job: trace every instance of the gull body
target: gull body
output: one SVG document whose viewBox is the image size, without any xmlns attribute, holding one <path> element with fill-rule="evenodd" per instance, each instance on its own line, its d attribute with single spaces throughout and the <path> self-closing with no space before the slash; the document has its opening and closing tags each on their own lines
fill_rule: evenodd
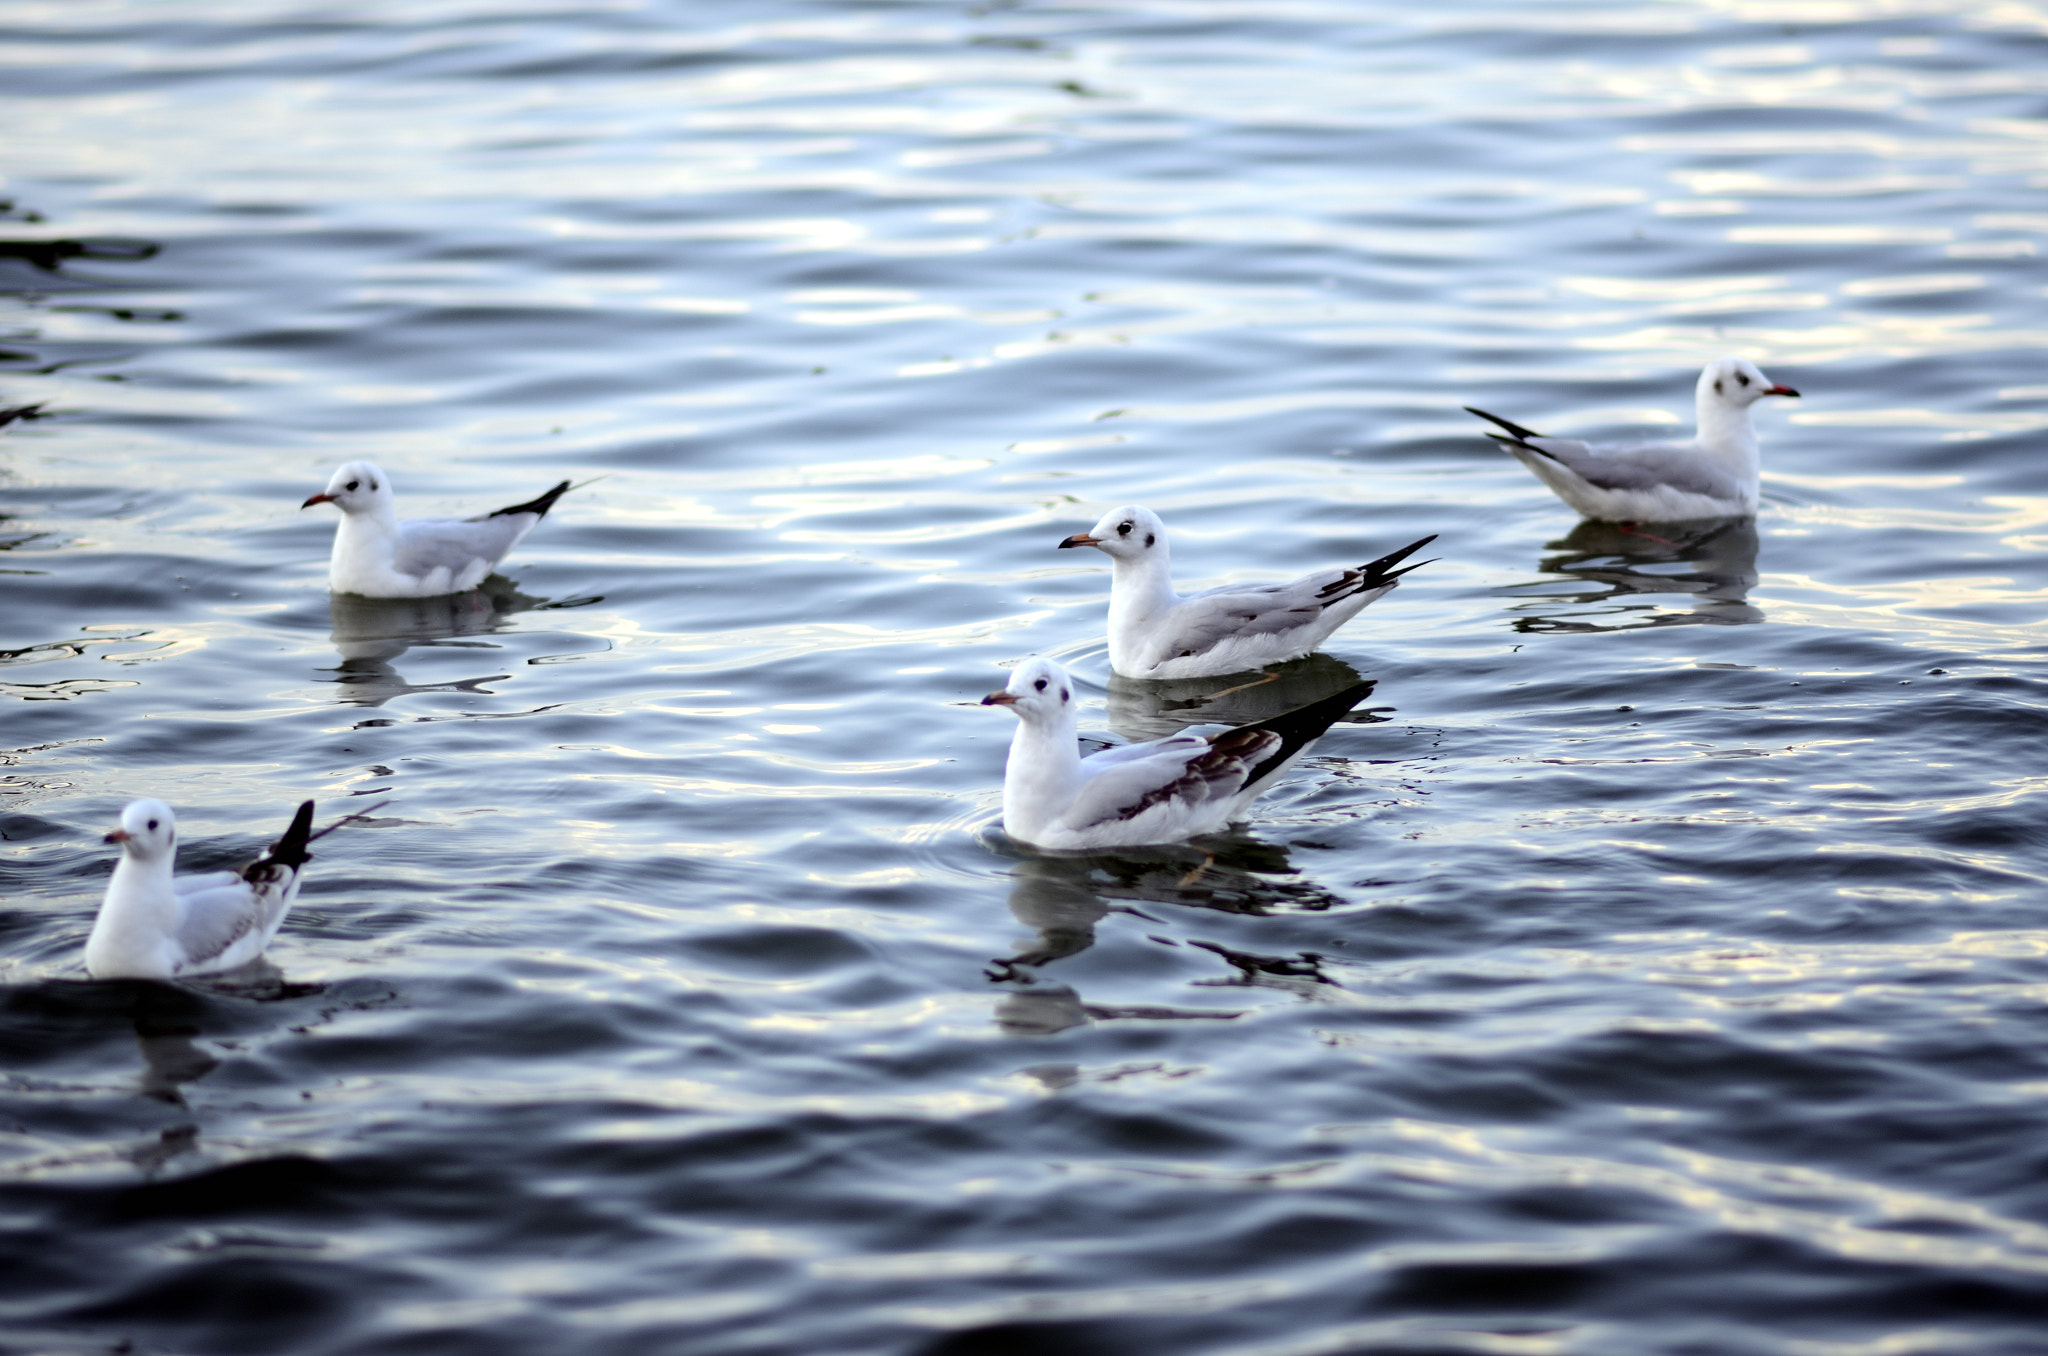
<svg viewBox="0 0 2048 1356">
<path fill-rule="evenodd" d="M 1419 566 L 1393 567 L 1435 538 L 1430 535 L 1368 564 L 1352 568 L 1326 569 L 1283 584 L 1231 584 L 1183 597 L 1172 586 L 1166 526 L 1154 511 L 1132 504 L 1109 512 L 1088 532 L 1063 539 L 1060 548 L 1095 547 L 1113 561 L 1108 643 L 1111 665 L 1119 676 L 1147 679 L 1176 679 L 1237 673 L 1311 654 L 1339 627 L 1397 585 L 1400 576 Z"/>
<path fill-rule="evenodd" d="M 337 468 L 325 490 L 306 499 L 301 508 L 332 502 L 342 513 L 330 558 L 329 587 L 335 592 L 382 598 L 430 597 L 467 591 L 476 587 L 572 486 L 567 479 L 533 500 L 470 519 L 423 519 L 400 522 L 389 477 L 371 461 L 354 461 Z"/>
<path fill-rule="evenodd" d="M 314 802 L 303 802 L 284 835 L 258 860 L 239 870 L 175 876 L 176 822 L 170 807 L 157 799 L 141 799 L 125 807 L 119 827 L 104 836 L 123 848 L 84 951 L 87 970 L 95 978 L 166 979 L 230 971 L 259 957 L 274 936 L 295 899 L 308 853 Z"/>
<path fill-rule="evenodd" d="M 1488 434 L 1521 461 L 1568 504 L 1589 519 L 1620 522 L 1678 521 L 1755 514 L 1760 500 L 1760 445 L 1751 421 L 1751 406 L 1766 396 L 1798 397 L 1798 390 L 1772 383 L 1754 364 L 1738 357 L 1724 357 L 1706 365 L 1696 385 L 1696 434 L 1692 439 L 1605 444 L 1547 437 L 1474 407 L 1465 408 L 1505 432 Z"/>
<path fill-rule="evenodd" d="M 1005 767 L 1003 825 L 1011 837 L 1046 850 L 1083 850 L 1167 843 L 1224 829 L 1337 721 L 1371 693 L 1371 682 L 1357 683 L 1321 701 L 1271 719 L 1209 735 L 1181 735 L 1108 749 L 1083 758 L 1079 753 L 1076 691 L 1067 670 L 1051 660 L 1033 657 L 1017 667 L 1005 688 L 984 698 L 982 704 L 1008 706 L 1019 720 Z"/>
</svg>

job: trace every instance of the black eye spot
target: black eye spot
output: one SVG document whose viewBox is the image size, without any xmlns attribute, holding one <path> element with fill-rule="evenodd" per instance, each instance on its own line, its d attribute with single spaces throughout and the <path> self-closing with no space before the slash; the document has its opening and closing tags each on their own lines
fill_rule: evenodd
<svg viewBox="0 0 2048 1356">
<path fill-rule="evenodd" d="M 1117 529 L 1119 535 L 1127 536 L 1133 531 L 1134 523 L 1127 521 L 1120 524 Z"/>
<path fill-rule="evenodd" d="M 373 480 L 369 482 L 368 488 L 373 492 L 376 491 L 378 487 L 375 481 Z"/>
<path fill-rule="evenodd" d="M 1047 680 L 1042 678 L 1035 681 L 1034 688 L 1039 691 L 1044 691 L 1047 686 Z"/>
<path fill-rule="evenodd" d="M 1066 689 L 1062 689 L 1060 694 L 1061 702 L 1066 703 L 1070 698 L 1070 692 Z"/>
<path fill-rule="evenodd" d="M 1154 545 L 1156 539 L 1154 535 L 1148 533 L 1145 539 L 1145 546 L 1149 548 Z"/>
<path fill-rule="evenodd" d="M 1738 373 L 1738 381 L 1742 386 L 1746 387 L 1750 384 L 1747 375 L 1742 373 Z"/>
<path fill-rule="evenodd" d="M 357 489 L 360 482 L 351 480 L 345 487 L 345 490 L 349 491 L 353 491 Z"/>
<path fill-rule="evenodd" d="M 152 831 L 156 830 L 159 826 L 159 821 L 155 819 L 148 820 L 148 829 Z"/>
<path fill-rule="evenodd" d="M 1714 384 L 1714 389 L 1717 394 L 1722 394 L 1724 389 L 1722 380 L 1717 379 Z"/>
</svg>

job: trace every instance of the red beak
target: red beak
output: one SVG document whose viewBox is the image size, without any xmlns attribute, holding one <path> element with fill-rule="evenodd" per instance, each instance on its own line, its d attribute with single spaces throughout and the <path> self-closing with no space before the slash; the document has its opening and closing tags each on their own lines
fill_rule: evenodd
<svg viewBox="0 0 2048 1356">
<path fill-rule="evenodd" d="M 333 497 L 323 492 L 314 494 L 306 499 L 301 505 L 302 509 L 322 503 L 333 502 Z"/>
<path fill-rule="evenodd" d="M 132 839 L 132 835 L 123 829 L 117 828 L 106 833 L 103 837 L 103 842 L 116 843 L 124 843 Z"/>
<path fill-rule="evenodd" d="M 1081 533 L 1070 536 L 1058 543 L 1058 548 L 1063 549 L 1086 546 L 1100 545 L 1100 540 L 1086 533 Z"/>
<path fill-rule="evenodd" d="M 982 699 L 981 704 L 985 706 L 1014 705 L 1020 698 L 1006 690 L 998 690 L 990 693 Z"/>
<path fill-rule="evenodd" d="M 1762 394 L 1797 398 L 1801 395 L 1797 390 L 1783 385 L 1775 385 L 1765 389 Z"/>
</svg>

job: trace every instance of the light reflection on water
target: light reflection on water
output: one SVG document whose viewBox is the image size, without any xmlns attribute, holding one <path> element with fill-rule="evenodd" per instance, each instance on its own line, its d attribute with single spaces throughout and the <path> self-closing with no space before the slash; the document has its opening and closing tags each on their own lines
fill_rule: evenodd
<svg viewBox="0 0 2048 1356">
<path fill-rule="evenodd" d="M 318 15 L 263 4 L 63 7 L 0 1 L 9 131 L 0 158 L 0 409 L 48 402 L 0 431 L 0 876 L 8 1327 L 41 1348 L 834 1351 L 1550 1351 L 2033 1350 L 2043 1295 L 2041 809 L 2043 294 L 2039 14 L 1987 1 L 1531 5 L 1203 4 L 697 8 L 415 4 Z M 1075 666 L 1091 742 L 1255 720 L 1363 676 L 1376 692 L 1237 832 L 1159 852 L 1045 857 L 996 827 L 1007 723 L 974 704 L 1027 652 Z M 1203 584 L 1287 577 L 1436 531 L 1440 559 L 1304 660 L 1253 680 L 1135 685 L 1107 673 L 1103 570 L 1060 558 L 1057 537 L 1134 498 L 1169 515 Z M 293 799 L 394 808 L 325 844 L 266 975 L 180 989 L 81 983 L 77 957 L 109 863 L 98 837 L 127 797 L 177 803 L 189 869 L 244 861 Z M 1578 523 L 1461 412 L 1474 402 L 1577 436 L 1689 427 L 1691 373 L 1732 349 L 1807 393 L 1763 423 L 1766 509 L 1755 523 L 1634 532 Z M 326 596 L 330 530 L 295 507 L 340 461 L 368 454 L 404 478 L 410 513 L 469 512 L 503 488 L 590 475 L 483 594 L 390 606 Z"/>
</svg>

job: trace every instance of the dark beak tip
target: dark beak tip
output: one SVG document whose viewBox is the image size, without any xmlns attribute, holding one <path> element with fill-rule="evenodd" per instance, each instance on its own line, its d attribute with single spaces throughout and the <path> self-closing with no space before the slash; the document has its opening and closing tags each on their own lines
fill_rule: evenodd
<svg viewBox="0 0 2048 1356">
<path fill-rule="evenodd" d="M 320 503 L 329 502 L 328 497 L 323 493 L 310 496 L 300 505 L 302 509 L 313 506 Z"/>
<path fill-rule="evenodd" d="M 1058 543 L 1058 549 L 1064 549 L 1091 546 L 1099 544 L 1098 540 L 1086 533 L 1080 533 L 1069 536 Z"/>
</svg>

